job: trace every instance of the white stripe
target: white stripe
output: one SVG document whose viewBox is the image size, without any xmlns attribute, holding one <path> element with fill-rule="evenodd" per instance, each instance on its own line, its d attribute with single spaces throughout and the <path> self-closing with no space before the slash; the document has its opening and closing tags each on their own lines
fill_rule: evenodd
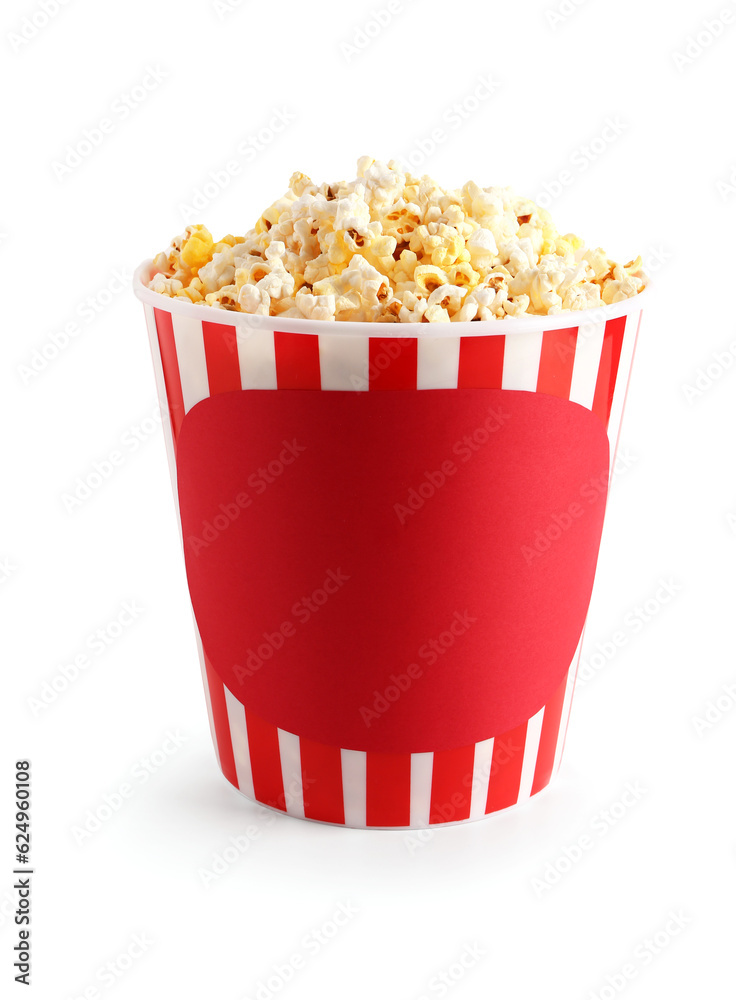
<svg viewBox="0 0 736 1000">
<path fill-rule="evenodd" d="M 544 707 L 528 721 L 526 734 L 524 754 L 520 779 L 519 793 L 517 801 L 522 801 L 530 797 L 536 767 L 544 713 Z"/>
<path fill-rule="evenodd" d="M 474 764 L 471 795 L 471 802 L 469 819 L 477 819 L 485 815 L 494 743 L 494 737 L 475 744 Z"/>
<path fill-rule="evenodd" d="M 172 320 L 185 412 L 186 413 L 198 402 L 210 395 L 208 382 L 202 325 L 200 321 L 191 317 L 172 314 Z"/>
<path fill-rule="evenodd" d="M 147 325 L 152 355 L 154 372 L 157 390 L 169 471 L 177 514 L 177 518 L 180 519 L 173 431 L 165 385 L 163 366 L 160 351 L 153 307 L 148 304 L 144 304 Z M 180 530 L 179 535 L 181 541 L 182 535 Z"/>
<path fill-rule="evenodd" d="M 610 445 L 611 468 L 613 468 L 623 414 L 625 399 L 634 352 L 637 329 L 641 313 L 640 309 L 627 315 L 617 377 L 615 384 L 608 430 Z"/>
<path fill-rule="evenodd" d="M 195 634 L 204 688 L 207 711 L 210 725 L 211 735 L 215 750 L 216 757 L 221 770 L 222 767 L 213 714 L 208 680 L 202 643 L 194 615 L 192 610 Z M 218 678 L 215 683 L 220 683 Z"/>
<path fill-rule="evenodd" d="M 592 409 L 605 330 L 605 320 L 601 319 L 595 322 L 589 321 L 581 323 L 578 330 L 569 398 L 574 402 L 578 403 L 588 409 Z"/>
<path fill-rule="evenodd" d="M 457 388 L 460 350 L 460 337 L 423 338 L 419 337 L 417 347 L 417 389 Z"/>
<path fill-rule="evenodd" d="M 274 337 L 273 332 L 268 330 L 244 329 L 238 328 L 237 337 L 237 347 L 239 359 L 241 383 L 242 389 L 277 389 L 277 382 Z"/>
<path fill-rule="evenodd" d="M 319 355 L 321 378 L 321 390 L 344 390 L 367 391 L 369 387 L 369 337 L 344 337 L 337 334 L 319 335 Z"/>
<path fill-rule="evenodd" d="M 410 802 L 410 827 L 415 828 L 422 828 L 428 826 L 430 809 L 433 762 L 434 752 L 411 753 Z"/>
<path fill-rule="evenodd" d="M 366 819 L 367 757 L 366 752 L 346 749 L 341 749 L 341 760 L 345 825 L 357 828 L 366 828 Z"/>
<path fill-rule="evenodd" d="M 241 792 L 255 799 L 244 706 L 239 702 L 225 685 L 225 697 L 238 786 Z"/>
<path fill-rule="evenodd" d="M 502 388 L 516 390 L 536 391 L 539 372 L 543 335 L 543 331 L 505 336 L 503 365 Z"/>
<path fill-rule="evenodd" d="M 567 681 L 561 715 L 554 761 L 552 772 L 552 777 L 556 773 L 560 766 L 562 754 L 571 708 L 576 676 L 583 643 L 583 635 L 581 638 L 573 658 L 567 677 Z"/>
<path fill-rule="evenodd" d="M 301 770 L 300 742 L 299 744 L 299 736 L 277 728 L 283 782 L 285 807 L 288 814 L 299 817 L 304 818 L 303 784 Z"/>
</svg>

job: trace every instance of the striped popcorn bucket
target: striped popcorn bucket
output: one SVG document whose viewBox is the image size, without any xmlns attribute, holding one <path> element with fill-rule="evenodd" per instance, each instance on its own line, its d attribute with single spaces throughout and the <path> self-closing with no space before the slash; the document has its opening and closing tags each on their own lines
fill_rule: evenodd
<svg viewBox="0 0 736 1000">
<path fill-rule="evenodd" d="M 587 312 L 448 325 L 339 323 L 247 316 L 165 297 L 146 288 L 152 264 L 148 260 L 137 269 L 133 288 L 144 304 L 193 611 L 211 731 L 221 772 L 246 797 L 293 816 L 357 828 L 420 828 L 471 821 L 523 801 L 545 788 L 560 765 L 612 471 L 645 292 L 633 299 Z"/>
</svg>

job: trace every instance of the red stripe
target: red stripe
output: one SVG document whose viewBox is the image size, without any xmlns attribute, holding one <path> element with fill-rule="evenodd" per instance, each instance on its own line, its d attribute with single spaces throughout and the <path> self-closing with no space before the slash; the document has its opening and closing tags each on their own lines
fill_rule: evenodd
<svg viewBox="0 0 736 1000">
<path fill-rule="evenodd" d="M 409 826 L 410 819 L 411 753 L 385 753 L 368 751 L 366 755 L 366 826 Z"/>
<path fill-rule="evenodd" d="M 221 767 L 224 775 L 235 787 L 239 787 L 236 770 L 223 683 L 213 669 L 211 664 L 205 654 L 205 668 L 210 696 L 214 727 Z"/>
<path fill-rule="evenodd" d="M 516 803 L 518 798 L 524 753 L 527 725 L 526 721 L 518 727 L 494 739 L 494 743 L 486 808 L 486 813 L 498 810 Z"/>
<path fill-rule="evenodd" d="M 285 811 L 285 798 L 278 740 L 277 727 L 269 723 L 245 709 L 245 713 L 255 799 L 263 803 Z"/>
<path fill-rule="evenodd" d="M 532 795 L 539 791 L 547 785 L 551 779 L 559 734 L 561 717 L 569 670 L 559 687 L 545 707 L 535 770 L 531 791 Z"/>
<path fill-rule="evenodd" d="M 241 389 L 241 383 L 237 345 L 236 328 L 231 326 L 207 321 L 202 321 L 202 327 L 210 395 Z"/>
<path fill-rule="evenodd" d="M 178 360 L 173 330 L 172 317 L 170 313 L 154 307 L 155 320 L 163 368 L 165 385 L 175 448 L 179 432 L 185 413 Z"/>
<path fill-rule="evenodd" d="M 606 322 L 604 337 L 592 409 L 599 417 L 607 428 L 609 419 L 620 358 L 626 322 L 626 317 L 622 316 Z"/>
<path fill-rule="evenodd" d="M 345 823 L 343 800 L 341 757 L 340 749 L 300 737 L 302 786 L 304 799 L 304 809 L 306 818 L 341 824 Z"/>
<path fill-rule="evenodd" d="M 458 381 L 458 388 L 501 388 L 502 384 L 505 335 L 483 337 L 461 337 L 460 342 Z"/>
<path fill-rule="evenodd" d="M 369 340 L 369 390 L 386 390 L 417 389 L 417 338 L 371 338 Z"/>
<path fill-rule="evenodd" d="M 573 371 L 578 327 L 544 331 L 542 345 L 537 385 L 537 392 L 544 393 L 565 399 L 569 399 Z"/>
<path fill-rule="evenodd" d="M 321 389 L 319 355 L 319 337 L 312 334 L 298 334 L 275 331 L 274 336 L 275 358 L 277 377 L 277 385 L 279 389 Z"/>
<path fill-rule="evenodd" d="M 472 745 L 451 750 L 434 752 L 433 764 L 429 822 L 434 823 L 451 822 L 467 819 L 470 814 L 472 781 L 475 750 L 475 746 Z"/>
</svg>

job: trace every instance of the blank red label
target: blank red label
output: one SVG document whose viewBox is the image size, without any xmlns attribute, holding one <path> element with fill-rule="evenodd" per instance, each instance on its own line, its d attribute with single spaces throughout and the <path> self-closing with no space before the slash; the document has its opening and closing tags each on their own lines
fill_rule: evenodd
<svg viewBox="0 0 736 1000">
<path fill-rule="evenodd" d="M 578 644 L 590 598 L 607 494 L 608 441 L 600 418 L 580 405 L 547 394 L 496 389 L 471 388 L 381 393 L 295 390 L 224 392 L 201 401 L 184 417 L 178 443 L 178 484 L 188 582 L 200 633 L 212 667 L 247 709 L 282 729 L 330 746 L 397 753 L 454 749 L 512 730 L 536 713 L 557 691 Z"/>
</svg>

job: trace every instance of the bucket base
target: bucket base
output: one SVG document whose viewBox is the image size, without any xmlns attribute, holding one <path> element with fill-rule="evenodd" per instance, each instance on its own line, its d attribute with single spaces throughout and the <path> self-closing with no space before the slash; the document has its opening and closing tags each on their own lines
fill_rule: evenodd
<svg viewBox="0 0 736 1000">
<path fill-rule="evenodd" d="M 243 706 L 216 675 L 203 656 L 203 671 L 212 731 L 220 767 L 227 780 L 251 801 L 297 818 L 360 829 L 420 830 L 474 821 L 525 801 L 546 787 L 559 767 L 573 690 L 576 660 L 548 704 L 514 730 L 469 746 L 433 752 L 381 753 L 328 746 L 282 730 L 257 716 Z"/>
<path fill-rule="evenodd" d="M 397 825 L 388 825 L 384 826 L 374 825 L 369 826 L 338 822 L 297 813 L 291 812 L 276 806 L 261 802 L 228 781 L 232 788 L 241 796 L 251 803 L 267 810 L 275 816 L 289 816 L 296 820 L 303 820 L 320 825 L 353 829 L 401 832 L 420 831 L 432 831 L 445 828 L 478 823 L 498 813 L 504 813 L 515 808 L 526 804 L 529 799 L 510 804 L 490 812 L 459 819 L 401 826 Z M 554 774 L 548 783 L 533 793 L 535 797 L 553 784 Z"/>
</svg>

